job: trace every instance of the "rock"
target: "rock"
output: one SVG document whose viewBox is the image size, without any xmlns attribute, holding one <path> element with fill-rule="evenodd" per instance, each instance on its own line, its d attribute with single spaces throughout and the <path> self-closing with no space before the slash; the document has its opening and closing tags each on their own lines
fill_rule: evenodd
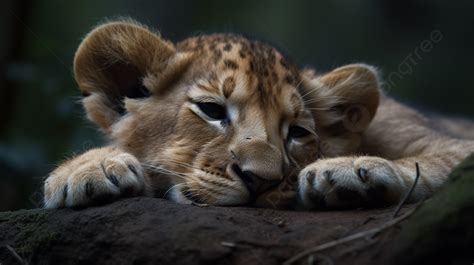
<svg viewBox="0 0 474 265">
<path fill-rule="evenodd" d="M 162 199 L 148 198 L 129 198 L 107 205 L 79 210 L 66 209 L 54 210 L 39 209 L 0 213 L 0 246 L 10 245 L 28 264 L 211 264 L 279 264 L 300 250 L 365 229 L 373 227 L 391 216 L 393 209 L 384 209 L 364 211 L 301 212 L 281 211 L 266 209 L 231 207 L 200 207 L 176 204 Z M 12 253 L 3 247 L 0 253 L 0 263 L 5 264 L 16 262 Z"/>
</svg>

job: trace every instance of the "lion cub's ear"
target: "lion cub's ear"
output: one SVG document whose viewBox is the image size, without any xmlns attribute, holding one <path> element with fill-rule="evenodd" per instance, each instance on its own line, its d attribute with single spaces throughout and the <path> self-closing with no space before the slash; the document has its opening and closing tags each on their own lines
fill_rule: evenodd
<svg viewBox="0 0 474 265">
<path fill-rule="evenodd" d="M 190 55 L 177 52 L 173 44 L 163 39 L 143 26 L 131 21 L 126 22 L 118 21 L 104 24 L 96 28 L 86 36 L 80 45 L 75 55 L 74 64 L 74 75 L 82 93 L 85 97 L 83 102 L 89 118 L 107 132 L 113 123 L 117 121 L 126 111 L 123 101 L 125 97 L 130 98 L 141 98 L 159 93 L 182 73 L 190 61 Z"/>
<path fill-rule="evenodd" d="M 339 147 L 343 142 L 348 145 L 346 149 L 355 149 L 360 139 L 360 133 L 364 131 L 369 125 L 375 115 L 379 104 L 380 90 L 380 82 L 375 68 L 364 64 L 350 64 L 336 69 L 326 74 L 318 75 L 311 71 L 305 71 L 303 74 L 306 89 L 304 98 L 307 103 L 308 107 L 312 109 L 316 124 L 327 138 L 339 141 Z"/>
</svg>

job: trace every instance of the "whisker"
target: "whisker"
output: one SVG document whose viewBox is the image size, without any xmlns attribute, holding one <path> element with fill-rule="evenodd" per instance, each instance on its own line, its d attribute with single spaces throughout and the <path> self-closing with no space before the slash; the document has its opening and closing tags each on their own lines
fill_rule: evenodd
<svg viewBox="0 0 474 265">
<path fill-rule="evenodd" d="M 349 99 L 347 97 L 337 96 L 320 96 L 322 97 L 317 97 L 306 100 L 304 100 L 305 105 L 306 104 L 318 102 L 328 100 L 345 100 Z"/>
<path fill-rule="evenodd" d="M 299 91 L 300 86 L 303 82 L 303 78 L 301 78 L 298 83 L 295 87 L 296 90 Z M 301 96 L 303 100 L 304 97 L 305 96 Z"/>
<path fill-rule="evenodd" d="M 167 194 L 173 189 L 181 185 L 187 184 L 185 183 L 179 183 L 174 185 L 173 185 L 168 189 L 167 190 L 163 195 L 163 198 L 166 198 Z"/>
<path fill-rule="evenodd" d="M 153 170 L 160 173 L 165 173 L 175 175 L 182 176 L 186 176 L 184 175 L 186 174 L 177 172 L 158 166 L 152 165 L 142 164 L 143 166 Z"/>
<path fill-rule="evenodd" d="M 188 163 L 171 159 L 156 159 L 148 162 L 149 163 L 157 162 L 159 163 L 168 162 L 176 164 L 174 165 L 179 165 L 187 168 L 196 169 L 200 170 L 200 168 L 198 168 Z"/>
<path fill-rule="evenodd" d="M 154 171 L 155 172 L 166 174 L 178 177 L 185 179 L 187 179 L 184 177 L 190 177 L 190 175 L 173 171 L 171 170 L 160 167 L 159 167 L 152 165 L 142 164 L 143 166 L 148 168 Z"/>
<path fill-rule="evenodd" d="M 198 198 L 201 200 L 205 200 L 209 199 L 212 194 L 207 190 L 203 188 L 199 189 L 195 189 L 189 188 L 183 193 L 183 195 L 192 201 L 195 201 L 192 199 Z"/>
<path fill-rule="evenodd" d="M 177 172 L 169 169 L 167 169 L 161 166 L 149 165 L 146 164 L 144 165 L 156 171 L 161 173 L 168 174 L 179 177 L 186 180 L 191 179 L 195 181 L 199 181 L 201 182 L 203 181 L 199 178 L 198 178 L 193 174 Z M 192 168 L 201 172 L 204 172 L 200 169 L 195 167 Z"/>
<path fill-rule="evenodd" d="M 192 166 L 192 165 L 183 161 L 175 160 L 177 159 L 163 158 L 157 158 L 155 159 L 147 161 L 150 162 L 170 162 L 182 164 L 190 166 Z"/>
<path fill-rule="evenodd" d="M 311 89 L 303 95 L 301 97 L 304 101 L 305 97 L 316 91 L 316 89 L 315 89 Z"/>
<path fill-rule="evenodd" d="M 327 107 L 329 108 L 304 108 L 308 110 L 313 110 L 324 111 L 331 110 L 331 108 Z"/>
</svg>

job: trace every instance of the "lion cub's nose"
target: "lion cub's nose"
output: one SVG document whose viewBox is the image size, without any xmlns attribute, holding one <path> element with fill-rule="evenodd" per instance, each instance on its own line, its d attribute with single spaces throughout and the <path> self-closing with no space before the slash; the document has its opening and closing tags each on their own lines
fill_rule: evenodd
<svg viewBox="0 0 474 265">
<path fill-rule="evenodd" d="M 254 202 L 258 194 L 260 194 L 277 185 L 280 183 L 280 180 L 268 180 L 264 179 L 250 171 L 242 171 L 240 167 L 236 164 L 232 164 L 232 169 L 236 175 L 240 178 L 246 187 L 249 192 L 250 196 L 250 202 Z"/>
<path fill-rule="evenodd" d="M 230 150 L 235 164 L 237 164 L 241 171 L 251 173 L 248 175 L 256 176 L 263 180 L 281 180 L 283 177 L 283 169 L 282 165 L 283 161 L 281 152 L 274 146 L 262 140 L 252 140 L 254 139 L 242 142 L 235 148 Z"/>
</svg>

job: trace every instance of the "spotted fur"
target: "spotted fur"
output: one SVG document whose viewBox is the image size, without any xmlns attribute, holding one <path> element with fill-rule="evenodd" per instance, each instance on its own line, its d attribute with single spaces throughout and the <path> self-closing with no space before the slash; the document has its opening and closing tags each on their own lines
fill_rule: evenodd
<svg viewBox="0 0 474 265">
<path fill-rule="evenodd" d="M 432 193 L 443 183 L 448 172 L 474 149 L 473 141 L 454 138 L 432 128 L 431 121 L 420 114 L 384 96 L 381 91 L 378 73 L 373 67 L 362 64 L 344 66 L 327 73 L 299 69 L 272 46 L 233 34 L 217 34 L 192 37 L 176 44 L 166 41 L 158 34 L 133 21 L 118 21 L 101 25 L 88 34 L 77 50 L 74 63 L 75 78 L 84 97 L 83 102 L 89 119 L 99 126 L 111 140 L 110 146 L 88 151 L 61 164 L 45 181 L 45 206 L 50 208 L 85 206 L 125 196 L 163 196 L 177 202 L 220 205 L 250 205 L 285 208 L 301 205 L 307 208 L 336 207 L 356 207 L 395 203 L 413 183 L 415 161 L 420 163 L 422 178 L 412 199 L 417 200 Z M 205 111 L 206 106 L 217 112 L 218 120 Z"/>
</svg>

